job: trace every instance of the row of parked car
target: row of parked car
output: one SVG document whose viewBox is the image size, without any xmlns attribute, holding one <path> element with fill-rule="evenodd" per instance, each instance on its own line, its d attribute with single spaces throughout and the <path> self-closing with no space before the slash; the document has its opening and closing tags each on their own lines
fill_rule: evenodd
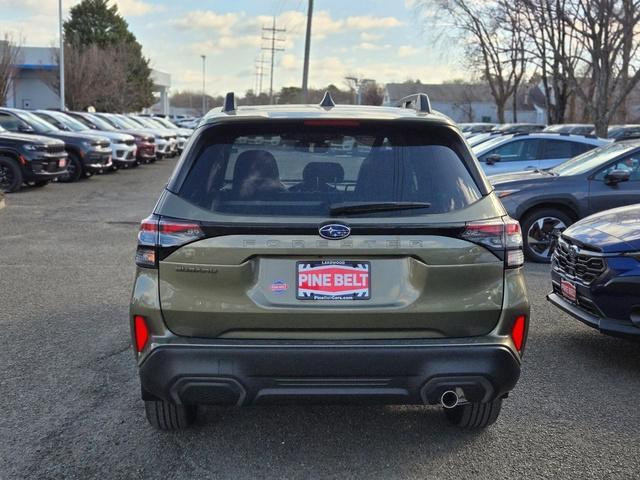
<svg viewBox="0 0 640 480">
<path fill-rule="evenodd" d="M 24 185 L 43 186 L 54 180 L 62 182 L 74 182 L 99 172 L 136 167 L 144 163 L 151 163 L 159 159 L 178 155 L 184 148 L 193 130 L 179 127 L 165 118 L 133 115 L 45 110 L 30 111 L 10 108 L 0 108 L 0 190 L 8 193 L 17 191 Z"/>
</svg>

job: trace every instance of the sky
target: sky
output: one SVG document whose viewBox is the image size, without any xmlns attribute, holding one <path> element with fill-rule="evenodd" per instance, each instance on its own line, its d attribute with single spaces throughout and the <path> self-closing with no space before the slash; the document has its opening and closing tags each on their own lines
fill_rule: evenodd
<svg viewBox="0 0 640 480">
<path fill-rule="evenodd" d="M 268 91 L 270 52 L 260 50 L 268 44 L 262 38 L 262 26 L 270 26 L 275 15 L 277 27 L 287 29 L 280 36 L 285 40 L 278 45 L 285 50 L 275 54 L 274 87 L 301 86 L 307 0 L 111 0 L 128 22 L 154 68 L 171 74 L 173 91 L 186 89 L 200 91 L 202 87 L 202 55 L 206 55 L 206 92 L 214 96 L 229 91 L 243 92 L 257 87 L 256 66 L 262 54 L 264 61 L 263 91 Z M 309 82 L 311 87 L 324 87 L 332 83 L 344 89 L 346 76 L 374 79 L 380 83 L 397 82 L 418 78 L 424 83 L 439 83 L 443 81 L 467 77 L 460 48 L 452 40 L 441 41 L 417 14 L 414 0 L 315 0 L 312 34 Z M 58 41 L 57 0 L 0 0 L 0 36 L 8 32 L 27 46 L 52 46 Z M 64 16 L 78 0 L 63 0 Z"/>
</svg>

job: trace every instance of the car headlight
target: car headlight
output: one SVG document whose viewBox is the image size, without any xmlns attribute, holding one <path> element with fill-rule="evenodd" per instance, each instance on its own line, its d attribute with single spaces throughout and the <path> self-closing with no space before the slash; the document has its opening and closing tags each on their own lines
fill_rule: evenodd
<svg viewBox="0 0 640 480">
<path fill-rule="evenodd" d="M 44 148 L 44 145 L 34 144 L 26 144 L 25 146 L 24 144 L 24 149 L 28 151 L 38 151 Z"/>
<path fill-rule="evenodd" d="M 518 192 L 521 190 L 519 189 L 511 189 L 507 190 L 497 190 L 495 191 L 498 198 L 503 198 Z"/>
</svg>

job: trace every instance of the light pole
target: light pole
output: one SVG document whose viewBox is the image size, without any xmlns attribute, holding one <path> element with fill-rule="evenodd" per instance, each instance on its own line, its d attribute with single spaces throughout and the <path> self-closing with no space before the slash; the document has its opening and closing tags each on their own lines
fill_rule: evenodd
<svg viewBox="0 0 640 480">
<path fill-rule="evenodd" d="M 60 86 L 60 107 L 61 111 L 65 111 L 65 82 L 64 59 L 64 44 L 63 33 L 62 10 L 62 0 L 59 0 L 58 4 L 59 10 L 59 64 Z"/>
<path fill-rule="evenodd" d="M 201 55 L 202 61 L 202 113 L 203 117 L 205 115 L 207 110 L 206 99 L 205 87 L 206 71 L 206 55 Z"/>
</svg>

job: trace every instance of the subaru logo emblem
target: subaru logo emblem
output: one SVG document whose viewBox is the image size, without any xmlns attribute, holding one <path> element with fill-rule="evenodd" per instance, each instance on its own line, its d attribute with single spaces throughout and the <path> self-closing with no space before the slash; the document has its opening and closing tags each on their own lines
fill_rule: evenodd
<svg viewBox="0 0 640 480">
<path fill-rule="evenodd" d="M 334 240 L 338 240 L 343 239 L 349 236 L 351 232 L 350 228 L 344 225 L 340 224 L 329 224 L 323 226 L 319 228 L 319 235 L 326 239 Z"/>
</svg>

